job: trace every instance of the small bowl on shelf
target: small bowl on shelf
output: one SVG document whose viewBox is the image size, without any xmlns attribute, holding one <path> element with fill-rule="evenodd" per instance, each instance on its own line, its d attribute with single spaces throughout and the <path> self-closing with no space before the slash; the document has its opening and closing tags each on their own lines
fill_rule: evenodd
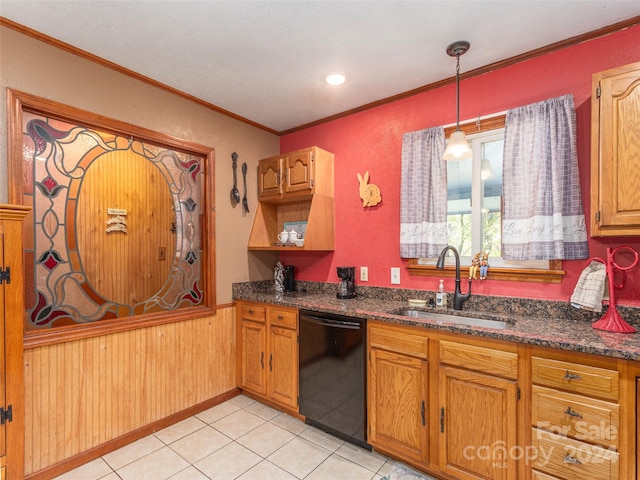
<svg viewBox="0 0 640 480">
<path fill-rule="evenodd" d="M 297 247 L 303 247 L 304 243 L 304 239 L 296 239 L 294 242 Z"/>
</svg>

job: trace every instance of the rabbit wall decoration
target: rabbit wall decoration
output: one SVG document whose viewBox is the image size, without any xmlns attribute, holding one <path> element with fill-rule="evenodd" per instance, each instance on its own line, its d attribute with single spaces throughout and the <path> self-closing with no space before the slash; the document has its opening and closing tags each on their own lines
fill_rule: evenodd
<svg viewBox="0 0 640 480">
<path fill-rule="evenodd" d="M 359 195 L 363 202 L 363 207 L 371 207 L 377 205 L 381 200 L 381 195 L 380 190 L 378 186 L 373 184 L 368 184 L 369 177 L 369 173 L 368 171 L 364 173 L 364 177 L 357 173 L 357 177 L 359 181 Z"/>
</svg>

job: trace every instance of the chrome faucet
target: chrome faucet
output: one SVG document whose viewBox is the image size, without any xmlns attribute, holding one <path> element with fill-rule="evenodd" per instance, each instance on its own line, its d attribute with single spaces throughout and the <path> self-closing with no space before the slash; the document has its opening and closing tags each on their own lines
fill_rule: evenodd
<svg viewBox="0 0 640 480">
<path fill-rule="evenodd" d="M 450 250 L 454 253 L 456 270 L 454 300 L 453 298 L 454 310 L 461 310 L 463 303 L 469 299 L 471 295 L 471 289 L 472 279 L 469 279 L 469 283 L 468 292 L 463 295 L 460 289 L 460 259 L 458 251 L 453 246 L 446 246 L 441 252 L 438 258 L 436 266 L 437 269 L 444 269 L 444 264 L 446 252 Z"/>
</svg>

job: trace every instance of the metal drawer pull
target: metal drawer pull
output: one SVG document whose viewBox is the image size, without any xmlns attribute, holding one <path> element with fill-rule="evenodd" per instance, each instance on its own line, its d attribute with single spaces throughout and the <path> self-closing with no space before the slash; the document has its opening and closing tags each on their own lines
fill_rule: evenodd
<svg viewBox="0 0 640 480">
<path fill-rule="evenodd" d="M 581 376 L 578 374 L 573 374 L 571 373 L 567 370 L 564 377 L 565 380 L 577 380 L 581 379 Z"/>
<path fill-rule="evenodd" d="M 261 364 L 262 369 L 264 369 L 264 352 L 261 352 L 260 362 Z"/>
<path fill-rule="evenodd" d="M 426 423 L 425 416 L 425 403 L 424 399 L 421 403 L 421 419 L 423 427 Z"/>
<path fill-rule="evenodd" d="M 567 454 L 564 459 L 564 463 L 570 464 L 574 464 L 581 465 L 582 463 L 580 460 L 568 454 Z"/>
<path fill-rule="evenodd" d="M 577 412 L 573 410 L 572 410 L 571 406 L 568 406 L 566 411 L 564 413 L 573 417 L 581 419 L 583 418 L 583 416 Z"/>
<path fill-rule="evenodd" d="M 272 353 L 269 358 L 269 369 L 270 371 L 274 370 L 272 368 Z"/>
</svg>

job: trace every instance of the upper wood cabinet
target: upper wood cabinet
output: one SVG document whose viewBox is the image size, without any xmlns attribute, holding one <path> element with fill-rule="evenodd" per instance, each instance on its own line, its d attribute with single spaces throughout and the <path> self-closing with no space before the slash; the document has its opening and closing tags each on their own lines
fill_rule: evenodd
<svg viewBox="0 0 640 480">
<path fill-rule="evenodd" d="M 258 197 L 259 201 L 248 245 L 248 250 L 309 250 L 330 251 L 334 249 L 334 155 L 317 147 L 311 147 L 260 160 L 258 167 Z M 282 231 L 286 222 L 307 222 L 303 248 L 293 245 L 275 245 L 278 241 L 277 235 Z"/>
<path fill-rule="evenodd" d="M 258 167 L 258 196 L 260 201 L 276 196 L 281 195 L 282 191 L 282 184 L 281 171 L 282 157 L 276 156 L 260 160 Z"/>
<path fill-rule="evenodd" d="M 616 236 L 640 234 L 640 143 L 640 61 L 632 64 L 593 74 L 592 109 L 591 189 L 591 236 Z"/>
<path fill-rule="evenodd" d="M 317 162 L 316 158 L 325 153 L 316 147 L 312 147 L 287 154 L 264 159 L 259 162 L 258 184 L 259 188 L 259 201 L 269 201 L 280 195 L 303 194 L 307 195 L 314 193 L 316 168 Z M 321 176 L 325 176 L 323 171 L 319 167 L 318 172 Z M 326 164 L 321 166 L 326 168 Z"/>
</svg>

